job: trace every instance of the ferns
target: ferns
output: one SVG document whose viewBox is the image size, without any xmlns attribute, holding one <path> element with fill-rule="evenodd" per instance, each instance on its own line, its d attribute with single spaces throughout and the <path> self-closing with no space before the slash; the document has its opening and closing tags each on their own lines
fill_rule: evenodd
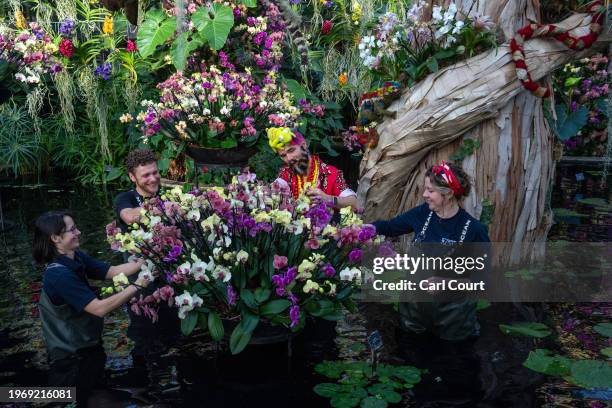
<svg viewBox="0 0 612 408">
<path fill-rule="evenodd" d="M 17 177 L 17 175 L 31 172 L 38 168 L 40 159 L 44 151 L 36 137 L 31 121 L 31 119 L 26 109 L 18 106 L 14 103 L 5 103 L 0 108 L 0 162 L 4 167 L 0 169 L 4 171 L 11 172 Z"/>
</svg>

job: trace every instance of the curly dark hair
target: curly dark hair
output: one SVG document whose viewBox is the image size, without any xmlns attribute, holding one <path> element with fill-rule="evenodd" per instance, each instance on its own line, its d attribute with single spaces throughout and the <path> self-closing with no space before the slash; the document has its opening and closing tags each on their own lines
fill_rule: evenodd
<svg viewBox="0 0 612 408">
<path fill-rule="evenodd" d="M 125 163 L 128 173 L 132 173 L 135 168 L 139 166 L 148 164 L 158 161 L 155 155 L 150 149 L 136 149 L 129 152 L 125 160 Z"/>
<path fill-rule="evenodd" d="M 461 167 L 451 163 L 446 162 L 447 164 L 455 175 L 459 182 L 463 190 L 463 193 L 459 195 L 454 195 L 457 200 L 460 200 L 468 195 L 471 189 L 471 184 L 468 176 Z M 441 176 L 434 173 L 433 170 L 433 166 L 426 171 L 425 177 L 428 177 L 431 181 L 433 185 L 441 189 L 448 189 L 449 193 L 451 191 L 446 182 Z"/>
</svg>

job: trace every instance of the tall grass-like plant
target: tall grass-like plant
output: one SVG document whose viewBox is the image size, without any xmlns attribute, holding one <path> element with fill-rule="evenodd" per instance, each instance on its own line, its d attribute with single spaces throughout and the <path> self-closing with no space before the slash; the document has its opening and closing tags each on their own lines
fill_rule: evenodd
<svg viewBox="0 0 612 408">
<path fill-rule="evenodd" d="M 37 169 L 40 157 L 44 151 L 41 147 L 39 140 L 35 137 L 31 120 L 26 109 L 22 106 L 18 106 L 11 101 L 0 106 L 0 156 L 1 170 L 12 173 L 16 177 L 21 174 L 29 173 Z"/>
</svg>

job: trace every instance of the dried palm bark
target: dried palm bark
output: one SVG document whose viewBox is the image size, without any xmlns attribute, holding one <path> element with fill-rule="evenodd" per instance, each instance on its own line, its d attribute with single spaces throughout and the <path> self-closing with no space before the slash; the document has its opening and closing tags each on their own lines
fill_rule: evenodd
<svg viewBox="0 0 612 408">
<path fill-rule="evenodd" d="M 380 139 L 378 146 L 365 154 L 361 163 L 358 196 L 368 220 L 387 219 L 414 207 L 421 201 L 423 176 L 426 169 L 441 159 L 447 159 L 466 137 L 480 140 L 481 147 L 463 161 L 463 167 L 472 179 L 474 188 L 463 207 L 476 218 L 480 217 L 483 200 L 487 199 L 494 207 L 494 213 L 489 229 L 492 241 L 513 242 L 512 252 L 495 255 L 497 262 L 502 264 L 515 263 L 522 259 L 536 257 L 541 253 L 545 239 L 552 223 L 552 215 L 547 202 L 554 173 L 553 149 L 555 138 L 544 117 L 542 101 L 523 89 L 518 79 L 506 40 L 502 46 L 431 74 L 402 95 L 388 110 L 396 113 L 396 119 L 386 119 L 378 128 Z M 497 0 L 493 1 L 461 1 L 459 7 L 466 12 L 488 14 L 497 23 L 507 41 L 528 19 L 537 21 L 538 0 Z M 602 48 L 603 40 L 587 51 L 573 52 L 555 40 L 534 39 L 525 43 L 526 61 L 534 80 L 538 80 L 570 61 L 593 53 Z M 558 24 L 576 35 L 586 35 L 590 18 L 587 14 L 576 14 Z"/>
</svg>

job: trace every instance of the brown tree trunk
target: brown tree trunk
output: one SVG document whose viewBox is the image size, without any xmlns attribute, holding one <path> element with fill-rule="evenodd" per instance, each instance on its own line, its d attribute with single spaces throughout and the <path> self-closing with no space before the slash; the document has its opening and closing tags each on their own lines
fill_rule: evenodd
<svg viewBox="0 0 612 408">
<path fill-rule="evenodd" d="M 389 109 L 398 113 L 396 119 L 388 119 L 378 127 L 380 138 L 378 146 L 365 154 L 361 164 L 358 195 L 369 220 L 386 219 L 408 210 L 421 202 L 424 173 L 427 168 L 442 159 L 447 159 L 467 138 L 478 139 L 482 146 L 463 160 L 463 168 L 472 179 L 474 188 L 464 203 L 464 209 L 479 219 L 485 199 L 493 205 L 494 211 L 489 230 L 491 241 L 512 242 L 512 251 L 496 255 L 498 263 L 507 264 L 538 256 L 552 224 L 552 214 L 548 203 L 554 172 L 553 150 L 555 138 L 544 117 L 543 102 L 523 89 L 516 75 L 508 47 L 505 43 L 497 49 L 456 64 L 429 76 L 404 93 Z M 457 7 L 465 12 L 487 14 L 496 22 L 506 41 L 521 27 L 531 20 L 538 21 L 539 0 L 460 0 Z M 594 48 L 577 54 L 554 40 L 534 39 L 525 44 L 526 60 L 535 81 L 571 60 L 595 52 Z M 565 19 L 562 25 L 569 28 L 588 27 L 588 20 L 584 14 Z"/>
</svg>

